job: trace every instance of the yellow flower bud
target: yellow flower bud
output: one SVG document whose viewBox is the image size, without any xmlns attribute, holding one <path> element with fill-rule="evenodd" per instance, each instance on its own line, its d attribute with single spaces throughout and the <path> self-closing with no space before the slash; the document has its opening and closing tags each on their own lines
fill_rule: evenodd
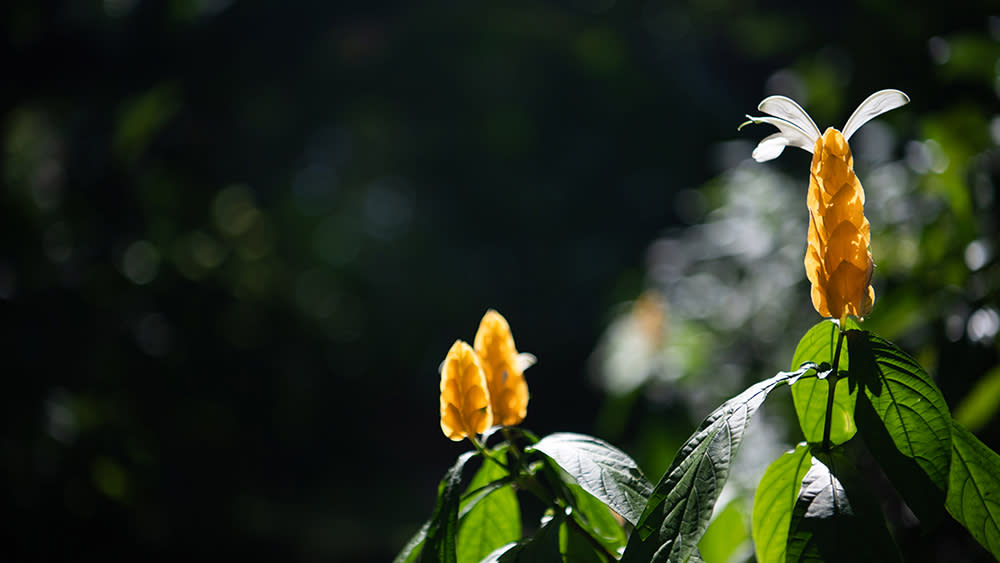
<svg viewBox="0 0 1000 563">
<path fill-rule="evenodd" d="M 853 160 L 849 146 L 843 135 L 834 128 L 829 128 L 816 141 L 813 154 L 807 203 L 810 214 L 807 249 L 804 261 L 807 276 L 812 285 L 812 302 L 817 312 L 824 317 L 831 317 L 845 321 L 848 315 L 861 317 L 870 313 L 874 302 L 874 290 L 870 284 L 873 268 L 872 257 L 869 250 L 870 238 L 870 225 L 863 212 L 864 191 L 853 170 Z"/>
<path fill-rule="evenodd" d="M 442 432 L 451 440 L 456 441 L 482 433 L 493 424 L 493 415 L 490 403 L 490 397 L 483 368 L 475 351 L 465 342 L 459 340 L 454 343 L 441 367 L 440 398 L 440 415 Z"/>
<path fill-rule="evenodd" d="M 494 423 L 508 426 L 519 424 L 526 416 L 529 393 L 522 371 L 534 363 L 534 357 L 529 354 L 518 354 L 508 323 L 502 315 L 491 309 L 483 317 L 475 338 L 475 350 L 482 361 L 491 400 L 494 417 Z"/>
</svg>

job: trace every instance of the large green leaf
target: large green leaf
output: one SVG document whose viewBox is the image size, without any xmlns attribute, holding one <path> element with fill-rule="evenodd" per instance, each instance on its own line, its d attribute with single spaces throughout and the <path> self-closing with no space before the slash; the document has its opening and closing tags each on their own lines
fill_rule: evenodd
<svg viewBox="0 0 1000 563">
<path fill-rule="evenodd" d="M 996 558 L 1000 561 L 1000 455 L 990 449 L 965 428 L 956 422 L 952 424 L 952 457 L 946 503 L 947 510 L 953 517 L 969 530 L 972 536 Z"/>
<path fill-rule="evenodd" d="M 810 468 L 803 479 L 801 489 L 793 511 L 788 533 L 786 561 L 790 563 L 809 561 L 832 561 L 897 562 L 902 559 L 888 530 L 879 507 L 851 463 L 838 452 L 831 454 L 814 450 Z"/>
<path fill-rule="evenodd" d="M 896 447 L 883 422 L 872 406 L 865 392 L 861 392 L 857 396 L 856 416 L 860 434 L 868 450 L 889 479 L 893 487 L 902 497 L 917 517 L 924 529 L 931 529 L 941 522 L 945 514 L 944 509 L 945 493 L 931 479 L 914 458 L 906 456 Z"/>
<path fill-rule="evenodd" d="M 456 540 L 457 550 L 457 558 L 459 562 L 477 563 L 500 546 L 519 540 L 521 536 L 521 517 L 517 496 L 511 484 L 507 482 L 508 471 L 496 463 L 486 460 L 471 480 L 466 493 L 467 500 L 462 502 L 459 528 Z M 483 494 L 468 494 L 481 490 Z M 507 448 L 503 447 L 500 452 Z"/>
<path fill-rule="evenodd" d="M 572 477 L 585 490 L 603 502 L 632 524 L 636 524 L 652 491 L 652 486 L 632 459 L 622 451 L 599 439 L 586 435 L 571 433 L 555 433 L 545 437 L 529 448 L 540 452 L 550 458 Z"/>
<path fill-rule="evenodd" d="M 791 385 L 791 390 L 798 419 L 806 441 L 810 443 L 821 443 L 823 438 L 829 389 L 829 380 L 815 378 L 803 378 Z M 837 324 L 826 319 L 812 327 L 800 340 L 793 355 L 792 368 L 794 369 L 806 362 L 812 362 L 820 366 L 821 371 L 831 369 L 836 351 L 839 329 Z M 854 418 L 855 395 L 844 381 L 835 387 L 831 421 L 830 442 L 835 445 L 847 442 L 857 431 Z M 848 350 L 845 345 L 841 351 L 838 366 L 838 372 L 846 373 L 849 366 Z M 853 321 L 848 320 L 848 327 L 857 326 Z"/>
<path fill-rule="evenodd" d="M 439 485 L 436 505 L 431 518 L 407 544 L 394 560 L 395 563 L 415 561 L 435 561 L 449 563 L 457 563 L 456 540 L 459 507 L 462 493 L 461 485 L 463 469 L 468 461 L 478 453 L 471 451 L 462 454 L 448 471 Z"/>
<path fill-rule="evenodd" d="M 866 331 L 848 331 L 848 340 L 852 353 L 852 378 L 859 382 L 875 413 L 881 421 L 899 452 L 915 461 L 939 490 L 946 490 L 951 456 L 951 417 L 946 402 L 931 378 L 918 363 L 892 343 Z M 866 439 L 870 446 L 879 442 L 870 432 Z"/>
<path fill-rule="evenodd" d="M 810 469 L 812 457 L 807 444 L 801 443 L 794 450 L 785 453 L 770 464 L 757 487 L 754 498 L 752 518 L 752 535 L 755 546 L 756 559 L 760 563 L 777 563 L 785 561 L 788 536 L 792 513 L 797 501 L 804 477 Z"/>
<path fill-rule="evenodd" d="M 688 561 L 696 551 L 696 547 L 710 520 L 715 503 L 727 478 L 735 454 L 753 415 L 773 388 L 816 368 L 811 363 L 793 372 L 782 372 L 769 379 L 759 382 L 725 403 L 708 416 L 680 450 L 669 468 L 654 490 L 623 555 L 622 561 Z"/>
</svg>

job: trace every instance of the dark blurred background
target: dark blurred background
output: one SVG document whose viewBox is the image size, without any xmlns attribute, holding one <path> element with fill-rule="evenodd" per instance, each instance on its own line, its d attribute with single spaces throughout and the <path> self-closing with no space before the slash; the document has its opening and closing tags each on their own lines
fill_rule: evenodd
<svg viewBox="0 0 1000 563">
<path fill-rule="evenodd" d="M 528 374 L 533 399 L 525 425 L 540 434 L 558 431 L 592 432 L 630 451 L 656 481 L 682 438 L 726 395 L 786 367 L 798 336 L 816 320 L 802 271 L 808 155 L 795 149 L 767 166 L 746 161 L 755 142 L 772 130 L 735 128 L 765 95 L 781 93 L 801 101 L 820 125 L 841 125 L 859 101 L 880 88 L 902 88 L 914 102 L 865 127 L 853 143 L 872 221 L 878 298 L 871 326 L 912 352 L 938 379 L 954 412 L 996 449 L 998 287 L 996 194 L 1000 170 L 1000 19 L 988 1 L 921 9 L 907 2 L 874 0 L 842 5 L 721 0 L 624 2 L 367 3 L 205 0 L 8 1 L 0 10 L 0 134 L 0 338 L 5 386 L 0 400 L 1 556 L 6 560 L 267 558 L 290 561 L 388 561 L 432 511 L 437 481 L 465 446 L 449 442 L 438 429 L 438 366 L 454 339 L 472 340 L 482 312 L 495 307 L 509 319 L 519 348 L 540 358 Z M 773 450 L 796 440 L 787 393 L 775 408 Z M 639 319 L 640 336 L 628 333 L 628 319 Z"/>
</svg>

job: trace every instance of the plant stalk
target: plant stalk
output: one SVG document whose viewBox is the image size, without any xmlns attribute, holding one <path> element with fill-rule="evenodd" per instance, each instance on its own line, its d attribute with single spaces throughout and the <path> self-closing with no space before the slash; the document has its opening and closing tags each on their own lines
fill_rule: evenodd
<svg viewBox="0 0 1000 563">
<path fill-rule="evenodd" d="M 836 386 L 839 376 L 839 362 L 843 343 L 846 333 L 842 328 L 838 327 L 838 339 L 834 357 L 830 374 L 827 377 L 829 385 L 823 436 L 822 447 L 823 451 L 829 451 L 831 447 L 830 437 L 832 424 L 832 412 L 834 403 L 835 391 Z"/>
</svg>

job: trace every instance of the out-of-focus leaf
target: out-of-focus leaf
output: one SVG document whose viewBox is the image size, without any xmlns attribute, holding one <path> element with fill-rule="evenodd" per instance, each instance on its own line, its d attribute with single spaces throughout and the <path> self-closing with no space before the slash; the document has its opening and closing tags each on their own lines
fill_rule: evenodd
<svg viewBox="0 0 1000 563">
<path fill-rule="evenodd" d="M 811 468 L 811 455 L 807 444 L 801 443 L 794 450 L 785 453 L 769 465 L 755 491 L 751 527 L 757 561 L 761 563 L 781 562 L 785 561 L 789 529 L 793 510 L 796 504 L 804 477 Z"/>
<path fill-rule="evenodd" d="M 786 561 L 793 563 L 808 561 L 834 561 L 897 562 L 902 559 L 886 526 L 881 511 L 850 462 L 838 452 L 832 454 L 813 451 L 811 466 L 804 478 L 793 512 L 789 529 Z"/>
<path fill-rule="evenodd" d="M 703 559 L 713 563 L 725 563 L 734 560 L 739 553 L 748 554 L 750 535 L 747 526 L 742 498 L 729 503 L 715 515 L 707 528 L 698 545 L 698 549 Z"/>
<path fill-rule="evenodd" d="M 967 394 L 955 409 L 953 416 L 956 421 L 971 431 L 976 431 L 994 417 L 1000 408 L 1000 366 L 996 366 L 984 375 Z"/>
<path fill-rule="evenodd" d="M 556 433 L 545 437 L 530 448 L 545 454 L 576 480 L 582 488 L 606 504 L 613 510 L 634 525 L 638 520 L 652 491 L 652 486 L 632 459 L 622 451 L 599 439 L 581 434 L 567 433 Z"/>
<path fill-rule="evenodd" d="M 710 520 L 715 503 L 727 478 L 733 459 L 753 415 L 769 393 L 777 386 L 814 369 L 815 365 L 809 364 L 793 372 L 781 372 L 769 379 L 759 382 L 725 403 L 708 416 L 681 449 L 655 489 L 628 543 L 622 561 L 686 561 L 692 556 Z"/>
<path fill-rule="evenodd" d="M 892 343 L 866 331 L 848 331 L 848 341 L 854 357 L 852 372 L 860 383 L 875 413 L 881 421 L 896 447 L 903 455 L 914 460 L 927 474 L 930 480 L 940 490 L 946 490 L 951 452 L 951 419 L 946 402 L 931 378 L 918 363 Z M 869 435 L 875 445 L 879 444 L 877 436 Z"/>
<path fill-rule="evenodd" d="M 462 504 L 458 534 L 456 540 L 458 562 L 477 563 L 500 546 L 519 540 L 521 536 L 521 515 L 516 493 L 511 485 L 504 480 L 508 475 L 506 470 L 496 463 L 484 459 L 483 465 L 471 480 L 466 493 L 484 488 L 485 496 L 474 495 Z M 499 486 L 491 487 L 491 483 L 499 483 Z M 507 448 L 502 447 L 499 453 Z"/>
<path fill-rule="evenodd" d="M 807 442 L 812 443 L 820 443 L 823 437 L 829 388 L 829 382 L 825 379 L 805 378 L 794 382 L 791 386 L 793 400 L 801 429 Z M 833 321 L 825 320 L 815 325 L 800 339 L 793 356 L 792 365 L 794 369 L 806 362 L 813 362 L 828 370 L 832 365 L 836 350 L 839 328 Z M 843 443 L 850 439 L 857 431 L 853 415 L 855 403 L 855 397 L 846 381 L 835 386 L 830 437 L 831 443 L 835 445 Z M 846 373 L 849 366 L 847 346 L 843 346 L 839 360 L 838 371 Z M 848 320 L 848 326 L 858 326 L 852 321 Z"/>
<path fill-rule="evenodd" d="M 947 511 L 959 522 L 968 529 L 972 536 L 995 557 L 1000 559 L 1000 455 L 990 449 L 960 424 L 952 422 L 952 455 L 946 504 Z"/>
<path fill-rule="evenodd" d="M 439 484 L 436 506 L 431 518 L 425 525 L 407 544 L 394 560 L 395 563 L 416 561 L 419 556 L 421 561 L 437 561 L 447 563 L 457 563 L 456 536 L 458 525 L 458 514 L 461 495 L 461 479 L 463 470 L 467 462 L 477 454 L 471 451 L 461 455 Z"/>
</svg>

